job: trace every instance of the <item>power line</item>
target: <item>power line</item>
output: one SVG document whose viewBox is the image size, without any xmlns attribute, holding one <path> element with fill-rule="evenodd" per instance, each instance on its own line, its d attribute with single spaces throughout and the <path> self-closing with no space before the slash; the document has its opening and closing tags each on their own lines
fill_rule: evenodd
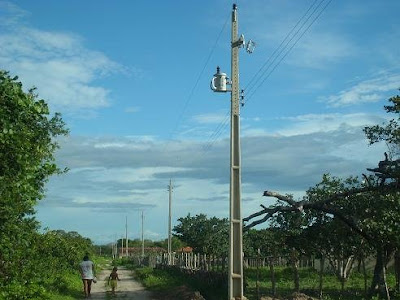
<svg viewBox="0 0 400 300">
<path fill-rule="evenodd" d="M 224 131 L 224 130 L 229 122 L 228 123 L 229 119 L 230 113 L 229 110 L 225 115 L 223 121 L 219 123 L 215 130 L 213 132 L 210 136 L 206 142 L 206 144 L 203 148 L 205 152 L 206 152 L 219 137 Z"/>
<path fill-rule="evenodd" d="M 300 23 L 306 16 L 312 8 L 319 0 L 314 0 L 314 1 L 303 15 L 297 22 L 295 25 L 289 32 L 272 54 L 267 60 L 260 68 L 256 73 L 251 79 L 247 85 L 244 89 L 247 91 L 251 90 L 252 84 L 254 80 L 254 79 L 259 78 L 258 75 L 279 50 L 293 32 L 297 27 Z"/>
<path fill-rule="evenodd" d="M 332 1 L 333 0 L 329 0 L 325 5 L 319 12 L 317 15 L 306 28 L 292 45 L 281 58 L 273 67 L 267 75 L 261 82 L 252 92 L 244 103 L 246 104 L 247 103 L 251 100 L 255 93 L 270 76 L 273 72 L 278 66 L 286 57 L 296 45 L 299 41 L 304 35 L 320 16 L 327 7 Z M 318 6 L 317 5 L 317 10 L 318 8 L 324 1 L 325 0 L 322 0 Z M 268 69 L 263 72 L 263 76 L 265 74 Z M 314 9 L 313 14 L 315 11 Z"/>
<path fill-rule="evenodd" d="M 230 15 L 231 14 L 229 14 L 224 23 L 209 54 L 203 66 L 187 99 L 186 100 L 184 105 L 173 129 L 169 135 L 167 139 L 167 142 L 164 144 L 163 151 L 161 152 L 165 153 L 172 140 L 172 138 L 174 134 L 179 126 L 181 122 L 189 104 L 192 98 L 200 80 L 212 56 L 225 29 L 229 19 Z M 155 167 L 159 166 L 160 162 L 159 161 Z"/>
<path fill-rule="evenodd" d="M 205 62 L 201 71 L 198 76 L 194 85 L 185 103 L 181 112 L 180 116 L 179 116 L 174 128 L 170 135 L 169 139 L 172 138 L 173 133 L 176 131 L 181 121 L 190 101 L 191 100 L 200 80 L 210 60 L 223 33 L 225 29 L 229 19 L 229 17 L 228 17 L 225 22 L 217 37 L 217 38 Z"/>
<path fill-rule="evenodd" d="M 308 8 L 307 10 L 297 22 L 273 53 L 263 65 L 250 80 L 245 89 L 247 91 L 252 89 L 261 79 L 274 63 L 281 55 L 286 49 L 292 40 L 298 35 L 301 30 L 320 7 L 325 0 L 320 1 L 316 7 L 314 7 L 319 0 L 315 0 Z M 244 103 L 248 103 L 256 92 L 289 53 L 303 36 L 319 17 L 322 13 L 333 0 L 329 0 L 323 8 L 321 9 L 317 15 L 300 35 L 297 39 L 288 50 L 272 68 L 265 78 L 261 82 L 253 91 L 248 98 Z M 229 110 L 227 115 L 224 119 L 216 128 L 207 140 L 206 144 L 203 148 L 204 154 L 210 150 L 213 145 L 221 135 L 224 131 L 228 124 L 229 118 Z M 299 25 L 301 22 L 302 24 L 300 27 L 290 39 L 282 49 L 281 48 Z M 261 76 L 258 76 L 263 69 L 270 61 L 270 64 L 268 66 L 263 72 Z M 271 62 L 271 58 L 279 51 L 279 52 Z M 306 17 L 313 8 L 313 10 L 310 15 L 306 19 Z M 258 79 L 254 81 L 255 77 Z"/>
</svg>

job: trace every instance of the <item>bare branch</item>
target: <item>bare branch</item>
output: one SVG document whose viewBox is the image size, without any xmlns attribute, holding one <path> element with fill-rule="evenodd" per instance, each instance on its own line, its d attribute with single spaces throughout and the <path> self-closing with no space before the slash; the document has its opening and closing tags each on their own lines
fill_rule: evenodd
<svg viewBox="0 0 400 300">
<path fill-rule="evenodd" d="M 252 219 L 261 215 L 266 214 L 263 218 L 255 221 L 247 225 L 242 229 L 247 230 L 257 225 L 267 221 L 270 218 L 277 212 L 290 211 L 298 211 L 298 209 L 294 207 L 288 206 L 279 206 L 275 207 L 267 208 L 259 212 L 255 213 L 250 216 L 243 219 L 244 223 Z"/>
<path fill-rule="evenodd" d="M 272 197 L 274 197 L 289 204 L 293 206 L 296 206 L 297 202 L 295 201 L 290 197 L 282 195 L 276 192 L 270 191 L 264 191 L 263 196 Z"/>
<path fill-rule="evenodd" d="M 248 222 L 246 221 L 250 221 L 249 220 L 264 214 L 273 214 L 279 211 L 285 207 L 283 206 L 275 206 L 277 207 L 266 208 L 249 216 L 245 218 L 243 218 L 243 221 Z"/>
</svg>

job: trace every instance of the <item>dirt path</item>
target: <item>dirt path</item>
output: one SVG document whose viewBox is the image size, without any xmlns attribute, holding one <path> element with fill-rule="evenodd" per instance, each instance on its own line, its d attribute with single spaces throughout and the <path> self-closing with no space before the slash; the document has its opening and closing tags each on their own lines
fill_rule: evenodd
<svg viewBox="0 0 400 300">
<path fill-rule="evenodd" d="M 96 284 L 92 284 L 92 295 L 90 299 L 97 300 L 102 300 L 106 299 L 109 300 L 113 299 L 140 300 L 153 300 L 157 299 L 152 297 L 150 292 L 146 291 L 145 288 L 132 277 L 132 272 L 122 267 L 121 266 L 118 270 L 119 277 L 122 281 L 118 281 L 118 286 L 116 290 L 116 294 L 114 297 L 111 293 L 111 288 L 107 284 L 108 277 L 111 272 L 111 269 L 105 269 L 100 272 L 97 277 L 98 280 Z"/>
</svg>

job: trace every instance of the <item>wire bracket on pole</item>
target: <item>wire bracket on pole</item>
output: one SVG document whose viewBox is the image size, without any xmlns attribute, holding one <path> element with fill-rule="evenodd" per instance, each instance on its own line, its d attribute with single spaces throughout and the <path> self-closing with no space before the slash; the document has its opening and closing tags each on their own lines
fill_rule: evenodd
<svg viewBox="0 0 400 300">
<path fill-rule="evenodd" d="M 242 88 L 240 95 L 240 103 L 242 107 L 245 105 L 244 96 L 244 91 Z"/>
<path fill-rule="evenodd" d="M 238 47 L 241 48 L 239 47 L 244 47 L 245 43 L 244 35 L 242 34 L 241 34 L 238 40 L 232 43 L 232 48 Z"/>
</svg>

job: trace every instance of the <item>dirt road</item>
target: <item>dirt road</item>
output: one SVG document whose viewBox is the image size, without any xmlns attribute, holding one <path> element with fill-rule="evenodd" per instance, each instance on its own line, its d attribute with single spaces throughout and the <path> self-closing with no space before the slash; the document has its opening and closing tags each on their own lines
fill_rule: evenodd
<svg viewBox="0 0 400 300">
<path fill-rule="evenodd" d="M 122 280 L 118 282 L 118 286 L 116 290 L 116 295 L 111 295 L 111 288 L 107 284 L 108 277 L 111 272 L 111 269 L 105 269 L 100 272 L 97 277 L 98 280 L 96 284 L 92 283 L 92 295 L 90 299 L 97 300 L 101 300 L 105 299 L 109 300 L 113 299 L 140 300 L 152 300 L 157 299 L 152 297 L 150 292 L 146 291 L 142 285 L 133 279 L 132 272 L 122 267 L 118 269 L 119 278 Z"/>
</svg>

